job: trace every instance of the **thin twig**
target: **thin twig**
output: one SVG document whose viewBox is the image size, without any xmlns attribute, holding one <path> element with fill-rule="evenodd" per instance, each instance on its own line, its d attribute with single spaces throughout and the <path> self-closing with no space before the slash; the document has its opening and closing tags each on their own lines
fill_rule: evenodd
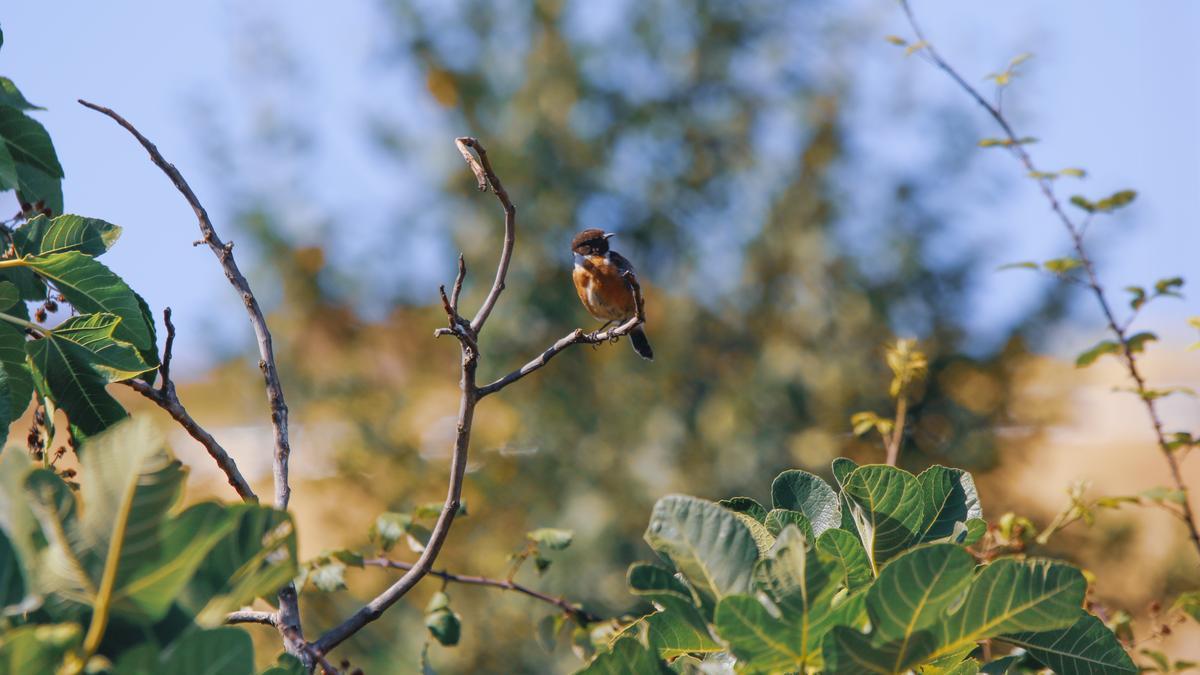
<svg viewBox="0 0 1200 675">
<path fill-rule="evenodd" d="M 460 402 L 446 499 L 426 545 L 418 559 L 398 580 L 344 621 L 321 636 L 315 643 L 318 650 L 327 653 L 369 623 L 377 619 L 428 574 L 446 539 L 460 505 L 475 408 L 481 397 L 476 382 L 476 374 L 480 351 L 478 344 L 479 332 L 503 291 L 515 241 L 515 208 L 492 169 L 483 146 L 475 138 L 461 137 L 455 140 L 456 146 L 475 175 L 480 190 L 491 189 L 497 196 L 504 210 L 505 233 L 503 246 L 493 286 L 474 320 L 468 323 L 461 318 L 457 304 L 462 278 L 465 274 L 465 264 L 461 260 L 453 292 L 454 302 L 447 296 L 443 287 L 439 290 L 450 327 L 436 331 L 434 335 L 453 334 L 459 339 L 461 361 Z M 478 160 L 471 150 L 478 152 Z"/>
<path fill-rule="evenodd" d="M 889 466 L 897 466 L 903 434 L 906 421 L 907 407 L 907 401 L 906 392 L 901 390 L 897 403 L 895 419 L 893 423 L 893 432 L 886 446 L 886 464 Z"/>
<path fill-rule="evenodd" d="M 922 51 L 933 64 L 949 76 L 994 119 L 1003 131 L 1014 155 L 1031 175 L 1035 177 L 1042 193 L 1068 233 L 1087 278 L 1087 285 L 1098 302 L 1110 331 L 1120 344 L 1122 360 L 1151 421 L 1157 444 L 1168 466 L 1175 488 L 1183 493 L 1182 515 L 1194 548 L 1200 553 L 1200 529 L 1190 503 L 1187 486 L 1182 476 L 1179 463 L 1168 442 L 1154 398 L 1146 395 L 1148 390 L 1124 326 L 1117 320 L 1097 275 L 1094 264 L 1084 246 L 1083 236 L 1087 222 L 1078 227 L 1063 208 L 1054 192 L 1052 182 L 1038 172 L 1030 155 L 1001 111 L 992 105 L 950 65 L 940 55 L 924 35 L 907 0 L 901 0 L 901 5 L 918 40 L 925 45 Z"/>
<path fill-rule="evenodd" d="M 481 398 L 497 392 L 529 374 L 545 366 L 555 356 L 572 345 L 581 344 L 600 344 L 626 335 L 645 322 L 644 303 L 640 285 L 633 275 L 626 273 L 625 278 L 634 295 L 635 303 L 635 315 L 619 326 L 603 332 L 586 333 L 581 329 L 577 329 L 559 340 L 526 364 L 504 376 L 478 389 Z"/>
<path fill-rule="evenodd" d="M 167 331 L 162 359 L 160 360 L 159 373 L 160 385 L 156 388 L 139 379 L 126 380 L 123 383 L 154 403 L 168 413 L 195 440 L 201 444 L 226 476 L 229 483 L 243 500 L 250 503 L 258 503 L 258 498 L 241 473 L 234 460 L 211 434 L 198 424 L 190 415 L 177 396 L 175 385 L 170 376 L 170 366 L 175 335 L 175 328 L 171 320 L 171 309 L 166 307 L 163 314 Z"/>
<path fill-rule="evenodd" d="M 452 288 L 452 292 L 450 298 L 450 306 L 456 313 L 459 306 L 459 301 L 466 273 L 466 268 L 464 255 L 460 253 L 458 259 L 458 268 L 455 281 Z"/>
<path fill-rule="evenodd" d="M 278 373 L 271 335 L 261 308 L 247 280 L 238 267 L 232 252 L 232 242 L 227 244 L 220 239 L 205 209 L 178 169 L 164 158 L 153 143 L 136 129 L 133 125 L 111 109 L 79 99 L 80 104 L 108 116 L 133 135 L 149 154 L 152 162 L 162 170 L 193 209 L 203 236 L 202 241 L 207 244 L 217 258 L 228 280 L 241 297 L 256 336 L 260 356 L 259 367 L 262 372 L 270 411 L 274 442 L 273 465 L 275 496 L 275 506 L 283 511 L 287 509 L 290 496 L 288 473 L 290 446 L 288 431 L 288 411 Z M 279 592 L 280 617 L 279 625 L 289 651 L 304 659 L 290 642 L 290 633 L 303 638 L 300 620 L 297 593 L 290 583 Z"/>
<path fill-rule="evenodd" d="M 460 137 L 454 142 L 476 177 L 478 186 L 481 191 L 490 188 L 501 203 L 505 216 L 504 240 L 495 278 L 492 287 L 471 324 L 472 332 L 477 337 L 495 306 L 504 288 L 515 242 L 515 220 L 516 208 L 492 168 L 485 149 L 476 138 L 469 137 Z M 474 148 L 478 158 L 469 151 Z"/>
<path fill-rule="evenodd" d="M 271 612 L 248 610 L 241 610 L 229 613 L 226 617 L 223 623 L 230 624 L 251 623 L 267 625 L 274 627 L 278 625 L 278 620 L 277 613 Z"/>
<path fill-rule="evenodd" d="M 557 598 L 506 579 L 498 579 L 479 576 L 457 574 L 446 571 L 431 570 L 428 574 L 446 581 L 465 584 L 486 586 L 518 592 L 555 606 L 585 624 L 596 623 L 604 619 L 583 609 L 562 598 Z M 363 565 L 405 570 L 412 570 L 413 563 L 381 558 L 364 560 Z"/>
</svg>

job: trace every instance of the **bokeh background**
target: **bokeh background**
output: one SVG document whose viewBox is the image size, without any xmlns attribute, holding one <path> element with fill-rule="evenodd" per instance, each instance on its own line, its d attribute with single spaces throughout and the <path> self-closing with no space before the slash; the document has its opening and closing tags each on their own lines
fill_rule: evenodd
<svg viewBox="0 0 1200 675">
<path fill-rule="evenodd" d="M 918 338 L 932 359 L 930 377 L 915 408 L 901 464 L 914 471 L 941 462 L 974 470 L 991 519 L 1012 509 L 1043 525 L 1065 504 L 1070 483 L 1089 479 L 1094 494 L 1131 494 L 1166 482 L 1144 415 L 1132 397 L 1111 391 L 1123 381 L 1116 361 L 1078 372 L 1072 357 L 1104 335 L 1091 297 L 1028 271 L 996 272 L 1001 263 L 1066 255 L 1066 237 L 1010 156 L 975 144 L 995 132 L 946 78 L 882 39 L 908 32 L 891 0 L 706 2 L 702 0 L 581 2 L 565 0 L 155 3 L 29 3 L 0 10 L 0 68 L 38 105 L 66 169 L 66 209 L 122 224 L 126 233 L 107 259 L 157 309 L 174 308 L 181 396 L 259 485 L 270 482 L 269 428 L 245 315 L 207 250 L 191 248 L 197 229 L 187 206 L 123 131 L 73 102 L 81 97 L 111 106 L 137 124 L 188 177 L 238 251 L 272 314 L 294 426 L 293 476 L 302 555 L 364 545 L 375 515 L 442 498 L 456 403 L 457 349 L 430 336 L 443 321 L 435 288 L 451 280 L 460 249 L 470 268 L 464 303 L 476 307 L 493 273 L 502 225 L 495 199 L 478 193 L 451 140 L 466 133 L 482 139 L 519 210 L 519 240 L 506 292 L 486 332 L 482 379 L 515 367 L 588 318 L 570 289 L 568 241 L 578 228 L 604 227 L 641 272 L 657 361 L 644 364 L 622 346 L 575 350 L 480 407 L 466 492 L 471 515 L 457 523 L 438 565 L 466 573 L 503 575 L 526 530 L 544 526 L 573 529 L 577 538 L 543 577 L 524 569 L 518 579 L 609 616 L 638 610 L 623 584 L 626 565 L 651 554 L 639 539 L 653 501 L 668 492 L 765 498 L 773 475 L 792 466 L 825 473 L 833 456 L 881 460 L 879 443 L 849 434 L 851 412 L 888 409 L 883 344 L 897 336 Z M 1099 197 L 1129 186 L 1140 190 L 1134 207 L 1094 225 L 1090 241 L 1110 290 L 1193 271 L 1200 244 L 1200 8 L 1187 0 L 1146 3 L 1020 0 L 996 7 L 925 0 L 914 5 L 933 41 L 975 83 L 1025 50 L 1036 54 L 1006 95 L 1006 108 L 1044 167 L 1085 166 L 1090 177 L 1061 189 Z M 1127 509 L 1064 532 L 1044 553 L 1072 559 L 1097 573 L 1097 599 L 1135 614 L 1200 582 L 1194 556 L 1175 521 L 1162 511 Z M 431 648 L 432 663 L 445 672 L 557 672 L 579 664 L 564 644 L 549 654 L 532 637 L 548 607 L 492 589 L 450 588 L 466 630 L 458 648 Z M 424 641 L 420 607 L 438 584 L 426 581 L 411 598 L 348 643 L 341 653 L 370 672 L 410 672 Z M 1200 302 L 1159 300 L 1138 324 L 1161 335 L 1145 360 L 1154 384 L 1200 387 L 1200 366 L 1185 317 L 1200 314 Z M 352 571 L 349 593 L 303 595 L 306 628 L 320 632 L 391 581 L 389 572 Z M 192 467 L 190 499 L 234 496 L 199 448 L 178 432 L 174 448 Z M 1195 429 L 1200 404 L 1181 396 L 1163 402 L 1169 429 Z M 1200 635 L 1189 628 L 1165 644 L 1177 656 L 1199 656 Z M 264 628 L 259 653 L 265 661 L 277 647 Z"/>
</svg>

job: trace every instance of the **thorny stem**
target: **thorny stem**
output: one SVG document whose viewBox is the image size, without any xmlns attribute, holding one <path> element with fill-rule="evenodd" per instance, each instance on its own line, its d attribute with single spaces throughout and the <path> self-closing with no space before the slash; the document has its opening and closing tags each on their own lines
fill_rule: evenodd
<svg viewBox="0 0 1200 675">
<path fill-rule="evenodd" d="M 1083 238 L 1087 221 L 1078 226 L 1065 211 L 1054 192 L 1050 179 L 1039 174 L 1030 155 L 999 108 L 991 104 L 946 61 L 941 56 L 924 35 L 915 17 L 908 0 L 899 0 L 915 36 L 926 46 L 919 52 L 934 65 L 945 73 L 985 110 L 1000 127 L 1009 143 L 1013 154 L 1036 181 L 1050 207 L 1070 236 L 1072 244 L 1086 275 L 1086 284 L 1099 304 L 1108 328 L 1120 344 L 1122 361 L 1135 385 L 1136 393 L 1142 401 L 1152 425 L 1157 444 L 1169 469 L 1175 488 L 1184 494 L 1182 516 L 1194 548 L 1200 555 L 1200 531 L 1178 460 L 1168 442 L 1154 398 L 1148 395 L 1148 390 L 1127 334 L 1127 326 L 1118 322 L 1096 273 L 1094 263 L 1086 251 Z"/>
</svg>

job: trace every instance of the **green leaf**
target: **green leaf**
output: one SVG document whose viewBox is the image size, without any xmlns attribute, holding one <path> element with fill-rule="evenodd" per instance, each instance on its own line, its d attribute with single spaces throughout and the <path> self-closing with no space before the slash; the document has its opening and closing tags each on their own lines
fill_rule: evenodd
<svg viewBox="0 0 1200 675">
<path fill-rule="evenodd" d="M 950 537 L 959 530 L 958 524 L 983 517 L 977 491 L 971 474 L 961 470 L 935 465 L 921 473 L 918 477 L 925 505 L 926 521 L 921 541 L 933 541 Z"/>
<path fill-rule="evenodd" d="M 0 615 L 8 615 L 7 608 L 20 604 L 26 599 L 26 583 L 19 556 L 5 532 L 0 528 Z"/>
<path fill-rule="evenodd" d="M 46 339 L 71 342 L 87 351 L 89 355 L 89 365 L 110 383 L 131 379 L 153 369 L 157 366 L 146 363 L 139 352 L 131 344 L 117 339 L 115 335 L 122 319 L 112 314 L 101 313 L 72 316 L 56 327 Z"/>
<path fill-rule="evenodd" d="M 610 651 L 598 655 L 585 667 L 577 672 L 577 675 L 652 675 L 670 672 L 648 648 L 632 637 L 624 637 L 617 640 Z"/>
<path fill-rule="evenodd" d="M 18 175 L 18 197 L 20 202 L 35 207 L 41 205 L 43 211 L 51 214 L 62 213 L 63 207 L 62 179 L 33 166 L 18 162 L 16 166 Z"/>
<path fill-rule="evenodd" d="M 0 141 L 0 192 L 17 189 L 19 186 L 19 176 L 16 163 L 8 149 L 8 145 Z"/>
<path fill-rule="evenodd" d="M 768 510 L 755 500 L 748 497 L 733 497 L 735 498 L 719 500 L 718 504 L 723 507 L 737 513 L 744 513 L 761 522 L 764 522 Z"/>
<path fill-rule="evenodd" d="M 220 627 L 204 630 L 190 631 L 168 646 L 162 655 L 160 672 L 175 675 L 254 675 L 254 652 L 250 635 L 243 629 L 231 627 Z"/>
<path fill-rule="evenodd" d="M 1094 213 L 1096 210 L 1096 205 L 1091 201 L 1080 195 L 1074 195 L 1069 200 L 1071 204 L 1089 213 Z"/>
<path fill-rule="evenodd" d="M 7 310 L 20 301 L 20 293 L 16 286 L 11 281 L 0 281 L 0 311 Z"/>
<path fill-rule="evenodd" d="M 339 560 L 326 560 L 314 567 L 310 572 L 308 577 L 317 589 L 324 592 L 329 592 L 346 589 L 345 574 L 346 565 Z"/>
<path fill-rule="evenodd" d="M 766 528 L 771 535 L 778 536 L 789 523 L 795 525 L 808 540 L 813 540 L 815 536 L 812 525 L 808 518 L 802 512 L 785 509 L 774 509 L 766 515 Z"/>
<path fill-rule="evenodd" d="M 78 251 L 69 252 L 22 259 L 23 264 L 39 275 L 53 282 L 72 305 L 82 313 L 109 313 L 122 318 L 114 334 L 118 339 L 132 343 L 138 349 L 153 349 L 155 340 L 152 326 L 148 325 L 137 297 L 124 281 L 101 263 Z"/>
<path fill-rule="evenodd" d="M 965 546 L 969 546 L 973 545 L 979 541 L 987 531 L 988 527 L 986 522 L 981 518 L 972 518 L 966 521 L 966 533 L 964 539 L 960 543 Z"/>
<path fill-rule="evenodd" d="M 661 557 L 677 569 L 697 592 L 706 606 L 711 607 L 723 596 L 748 592 L 754 564 L 758 557 L 758 550 L 748 528 L 732 513 L 714 503 L 687 496 L 673 495 L 661 499 L 655 504 L 649 525 L 644 535 L 647 542 Z"/>
<path fill-rule="evenodd" d="M 27 100 L 21 93 L 12 80 L 6 77 L 0 77 L 0 105 L 18 110 L 42 110 L 43 108 L 34 105 Z"/>
<path fill-rule="evenodd" d="M 1069 627 L 1052 631 L 1017 633 L 1001 636 L 1002 640 L 1026 649 L 1031 656 L 1060 675 L 1080 675 L 1096 673 L 1135 673 L 1139 671 L 1112 632 L 1097 618 L 1076 608 L 1078 619 Z"/>
<path fill-rule="evenodd" d="M 1116 342 L 1109 340 L 1104 340 L 1078 355 L 1076 362 L 1076 366 L 1081 368 L 1089 366 L 1093 363 L 1101 356 L 1107 354 L 1116 354 L 1120 352 L 1120 345 Z"/>
<path fill-rule="evenodd" d="M 285 653 L 281 653 L 274 664 L 262 672 L 260 675 L 308 675 L 308 671 L 303 666 L 299 659 L 292 655 Z"/>
<path fill-rule="evenodd" d="M 379 515 L 371 528 L 369 535 L 371 541 L 379 544 L 385 552 L 390 550 L 400 539 L 404 537 L 412 523 L 412 519 L 409 514 L 390 512 L 386 512 Z"/>
<path fill-rule="evenodd" d="M 0 419 L 10 422 L 20 418 L 30 404 L 34 386 L 33 378 L 26 357 L 25 349 L 26 337 L 22 329 L 8 322 L 0 321 L 0 368 L 3 376 L 0 380 L 0 389 L 5 390 L 7 397 L 0 397 L 0 403 L 6 404 L 7 410 L 0 410 Z M 24 305 L 19 305 L 8 312 L 12 315 L 16 309 L 24 309 Z M 6 431 L 7 423 L 0 427 L 0 431 Z"/>
<path fill-rule="evenodd" d="M 1008 633 L 1049 631 L 1069 627 L 1075 620 L 1082 604 L 1087 584 L 1081 572 L 1073 566 L 1048 560 L 1031 560 L 1019 561 L 1007 558 L 998 560 L 985 567 L 972 584 L 961 607 L 942 625 L 940 654 L 975 641 Z"/>
<path fill-rule="evenodd" d="M 93 354 L 86 349 L 67 340 L 45 338 L 24 343 L 36 387 L 42 394 L 51 398 L 67 413 L 73 426 L 83 435 L 90 436 L 103 431 L 126 417 L 126 410 L 104 390 L 109 378 L 93 366 Z"/>
<path fill-rule="evenodd" d="M 1200 591 L 1188 591 L 1180 594 L 1172 605 L 1171 611 L 1181 611 L 1187 614 L 1194 620 L 1200 623 Z"/>
<path fill-rule="evenodd" d="M 854 522 L 874 571 L 878 572 L 881 565 L 915 543 L 925 522 L 922 490 L 916 476 L 894 467 L 879 465 L 867 465 L 854 470 L 847 478 L 843 492 L 849 503 Z"/>
<path fill-rule="evenodd" d="M 1130 190 L 1124 190 L 1115 193 L 1108 197 L 1095 202 L 1093 206 L 1097 211 L 1110 212 L 1128 205 L 1135 199 L 1137 195 L 1136 191 Z"/>
<path fill-rule="evenodd" d="M 12 234 L 18 254 L 35 256 L 77 251 L 93 257 L 104 253 L 114 244 L 121 234 L 121 228 L 105 221 L 76 215 L 64 214 L 50 219 L 40 215 L 29 220 Z"/>
<path fill-rule="evenodd" d="M 720 636 L 728 643 L 734 654 L 749 672 L 788 672 L 800 670 L 806 658 L 806 654 L 794 645 L 792 632 L 786 622 L 774 616 L 756 598 L 746 595 L 732 595 L 722 599 L 717 606 L 715 623 Z"/>
<path fill-rule="evenodd" d="M 775 536 L 776 532 L 769 529 L 770 525 L 765 525 L 747 514 L 735 512 L 733 515 L 739 519 L 747 528 L 750 532 L 761 555 L 765 555 L 775 544 Z M 771 523 L 770 516 L 768 516 L 768 523 Z M 802 518 L 802 515 L 797 514 Z"/>
<path fill-rule="evenodd" d="M 799 470 L 787 470 L 778 475 L 773 482 L 771 490 L 773 507 L 777 509 L 786 509 L 802 513 L 810 521 L 814 535 L 818 536 L 827 529 L 838 527 L 841 520 L 841 514 L 837 496 L 825 481 L 813 474 Z"/>
<path fill-rule="evenodd" d="M 1185 282 L 1184 278 L 1176 276 L 1176 277 L 1165 278 L 1157 281 L 1154 286 L 1156 294 L 1161 295 L 1171 295 L 1178 296 L 1177 289 L 1182 288 Z"/>
<path fill-rule="evenodd" d="M 845 571 L 840 559 L 823 555 L 819 550 L 807 548 L 805 538 L 796 527 L 788 527 L 780 536 L 776 548 L 757 565 L 755 572 L 756 585 L 767 594 L 780 610 L 786 638 L 793 651 L 801 655 L 801 661 L 795 664 L 798 668 L 820 649 L 821 641 L 838 616 L 832 609 L 833 598 L 840 590 Z M 718 630 L 720 625 L 718 611 Z"/>
<path fill-rule="evenodd" d="M 1022 261 L 1020 262 L 1008 263 L 998 267 L 996 271 L 1000 271 L 1012 269 L 1026 269 L 1037 270 L 1041 268 L 1036 262 L 1028 261 Z"/>
<path fill-rule="evenodd" d="M 61 178 L 65 175 L 59 162 L 49 135 L 41 124 L 19 110 L 0 105 L 0 135 L 8 147 L 10 154 L 17 163 L 31 166 L 55 178 Z M 0 83 L 0 90 L 5 88 Z"/>
<path fill-rule="evenodd" d="M 893 35 L 889 35 L 884 37 L 885 40 L 891 44 L 897 46 L 905 46 L 908 44 L 906 40 L 898 36 Z"/>
<path fill-rule="evenodd" d="M 1078 259 L 1070 257 L 1063 257 L 1045 261 L 1042 266 L 1046 270 L 1056 274 L 1062 275 L 1067 273 L 1082 266 L 1082 262 Z"/>
<path fill-rule="evenodd" d="M 461 636 L 461 619 L 457 614 L 447 608 L 426 614 L 425 619 L 425 625 L 431 635 L 443 646 L 452 646 L 457 644 Z"/>
<path fill-rule="evenodd" d="M 702 620 L 698 622 L 691 616 L 686 616 L 671 610 L 652 614 L 640 620 L 647 627 L 649 644 L 662 659 L 673 659 L 685 654 L 698 653 L 710 653 L 724 651 L 725 647 L 713 639 L 706 624 Z"/>
<path fill-rule="evenodd" d="M 848 477 L 858 466 L 853 460 L 843 457 L 838 457 L 833 460 L 831 464 L 831 470 L 839 486 L 844 489 Z"/>
<path fill-rule="evenodd" d="M 852 592 L 868 586 L 874 579 L 869 560 L 860 540 L 851 532 L 841 529 L 830 529 L 817 538 L 815 547 L 817 552 L 829 558 L 839 561 L 842 567 L 842 583 Z"/>
<path fill-rule="evenodd" d="M 225 507 L 233 525 L 223 539 L 213 547 L 189 582 L 185 593 L 176 604 L 203 626 L 219 626 L 229 612 L 252 603 L 257 597 L 273 597 L 278 590 L 294 578 L 298 571 L 297 545 L 294 525 L 289 514 L 264 505 L 252 504 L 238 504 Z"/>
<path fill-rule="evenodd" d="M 65 656 L 77 649 L 82 640 L 82 632 L 79 624 L 52 624 L 48 625 L 27 625 L 17 627 L 0 634 L 0 672 L 11 673 L 56 673 Z"/>
<path fill-rule="evenodd" d="M 543 549 L 558 551 L 563 550 L 569 547 L 573 540 L 573 531 L 564 529 L 546 528 L 540 528 L 527 533 L 527 538 Z"/>
<path fill-rule="evenodd" d="M 1126 343 L 1130 352 L 1137 353 L 1144 351 L 1146 344 L 1150 342 L 1157 341 L 1158 337 L 1153 333 L 1147 332 L 1141 332 L 1127 338 Z"/>
<path fill-rule="evenodd" d="M 941 620 L 944 612 L 970 584 L 975 564 L 971 555 L 959 547 L 951 544 L 932 544 L 911 550 L 896 558 L 884 568 L 876 582 L 867 592 L 866 606 L 873 627 L 872 644 L 885 643 L 894 654 L 893 671 L 902 672 L 907 665 L 921 662 L 929 655 L 921 652 L 931 644 L 921 636 Z"/>
</svg>

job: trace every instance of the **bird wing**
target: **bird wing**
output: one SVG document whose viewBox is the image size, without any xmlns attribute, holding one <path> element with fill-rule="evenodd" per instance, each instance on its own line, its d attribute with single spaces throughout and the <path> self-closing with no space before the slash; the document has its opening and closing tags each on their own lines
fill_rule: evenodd
<svg viewBox="0 0 1200 675">
<path fill-rule="evenodd" d="M 609 259 L 618 269 L 622 273 L 627 271 L 636 275 L 636 271 L 630 261 L 615 251 L 609 251 Z"/>
</svg>

